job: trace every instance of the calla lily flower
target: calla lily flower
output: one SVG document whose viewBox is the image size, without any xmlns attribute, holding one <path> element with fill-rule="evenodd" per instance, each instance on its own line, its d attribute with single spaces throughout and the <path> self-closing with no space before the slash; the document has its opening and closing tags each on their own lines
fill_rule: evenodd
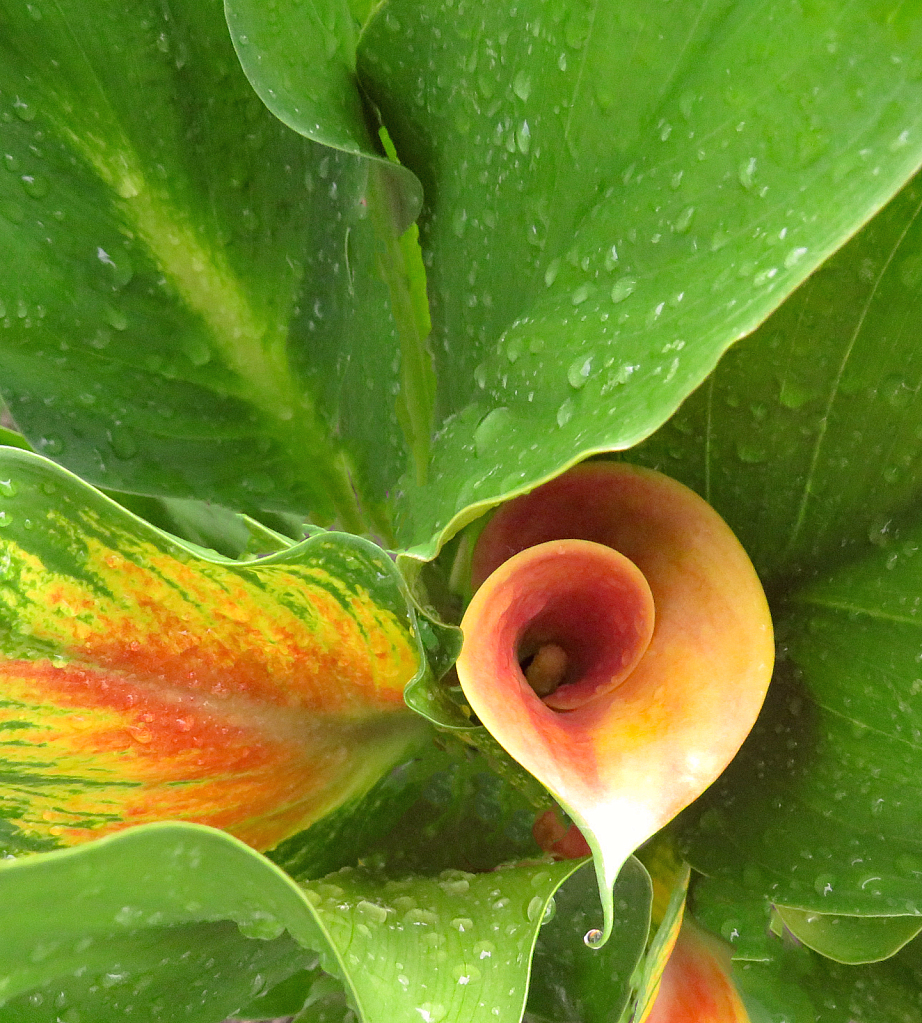
<svg viewBox="0 0 922 1023">
<path fill-rule="evenodd" d="M 593 852 L 604 911 L 604 929 L 585 936 L 588 944 L 602 944 L 610 934 L 612 922 L 611 888 L 625 859 L 708 787 L 734 756 L 753 725 L 765 696 L 773 665 L 773 634 L 767 604 L 755 571 L 738 541 L 717 513 L 692 491 L 659 473 L 621 463 L 593 462 L 579 467 L 502 507 L 484 529 L 474 551 L 472 573 L 476 590 L 462 622 L 465 642 L 457 667 L 462 689 L 476 715 L 509 754 L 544 784 L 577 823 Z"/>
</svg>

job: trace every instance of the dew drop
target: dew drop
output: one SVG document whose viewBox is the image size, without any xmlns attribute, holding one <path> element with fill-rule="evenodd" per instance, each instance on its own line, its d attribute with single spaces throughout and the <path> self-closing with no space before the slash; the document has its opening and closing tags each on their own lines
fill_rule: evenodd
<svg viewBox="0 0 922 1023">
<path fill-rule="evenodd" d="M 36 175 L 23 175 L 21 179 L 22 184 L 25 191 L 30 197 L 37 199 L 41 199 L 48 195 L 50 188 L 50 181 L 44 176 L 40 174 Z"/>
<path fill-rule="evenodd" d="M 473 930 L 474 924 L 472 919 L 465 917 L 456 917 L 451 922 L 451 927 L 463 933 Z"/>
<path fill-rule="evenodd" d="M 520 70 L 516 75 L 513 82 L 513 91 L 523 102 L 528 100 L 532 87 L 532 83 L 531 78 L 526 71 Z"/>
<path fill-rule="evenodd" d="M 550 287 L 554 282 L 558 274 L 560 268 L 561 262 L 560 258 L 555 258 L 548 266 L 544 275 L 544 279 L 546 286 Z"/>
<path fill-rule="evenodd" d="M 502 406 L 491 411 L 484 417 L 475 429 L 473 438 L 477 455 L 482 456 L 496 444 L 502 438 L 509 427 L 512 415 L 508 407 Z"/>
<path fill-rule="evenodd" d="M 758 464 L 767 460 L 767 452 L 765 448 L 745 441 L 739 441 L 737 444 L 737 453 L 739 460 L 747 464 Z"/>
<path fill-rule="evenodd" d="M 14 113 L 20 120 L 27 123 L 33 121 L 36 115 L 35 107 L 31 104 L 18 97 L 13 102 Z"/>
<path fill-rule="evenodd" d="M 616 281 L 611 290 L 611 301 L 617 304 L 628 298 L 636 290 L 637 284 L 636 278 L 625 276 Z"/>
<path fill-rule="evenodd" d="M 580 389 L 584 386 L 592 372 L 592 356 L 586 357 L 581 356 L 572 362 L 567 371 L 567 378 L 570 385 L 576 389 Z"/>
<path fill-rule="evenodd" d="M 530 143 L 531 135 L 529 125 L 527 121 L 523 121 L 521 125 L 516 129 L 515 136 L 516 145 L 520 153 L 524 155 L 528 153 L 530 149 Z"/>
<path fill-rule="evenodd" d="M 752 189 L 757 165 L 756 157 L 752 157 L 747 160 L 741 162 L 738 167 L 738 179 L 740 184 L 747 190 Z"/>
<path fill-rule="evenodd" d="M 588 297 L 590 292 L 590 286 L 585 284 L 574 290 L 571 296 L 572 305 L 578 305 L 585 301 Z"/>
<path fill-rule="evenodd" d="M 689 229 L 693 219 L 695 211 L 695 207 L 689 206 L 680 213 L 673 224 L 673 231 L 678 234 L 685 234 Z"/>
<path fill-rule="evenodd" d="M 782 383 L 779 398 L 780 403 L 786 408 L 795 411 L 800 408 L 810 400 L 812 396 L 811 390 L 795 380 L 786 377 Z"/>
<path fill-rule="evenodd" d="M 14 481 L 10 479 L 0 479 L 0 496 L 7 497 L 12 497 L 16 495 L 18 488 Z"/>
<path fill-rule="evenodd" d="M 796 247 L 789 252 L 785 258 L 783 264 L 786 269 L 790 269 L 797 265 L 803 258 L 807 254 L 808 250 L 806 247 Z"/>
<path fill-rule="evenodd" d="M 835 878 L 831 875 L 825 874 L 821 874 L 814 880 L 814 888 L 820 895 L 827 895 L 832 892 L 835 882 Z"/>
<path fill-rule="evenodd" d="M 556 418 L 559 427 L 565 426 L 572 418 L 575 411 L 575 407 L 573 399 L 569 398 L 559 407 Z"/>
<path fill-rule="evenodd" d="M 529 921 L 533 922 L 538 919 L 539 915 L 543 915 L 544 903 L 544 899 L 539 896 L 534 896 L 528 903 L 526 907 L 526 916 Z"/>
<path fill-rule="evenodd" d="M 64 442 L 57 436 L 52 435 L 40 438 L 38 445 L 42 452 L 48 455 L 54 456 L 62 453 L 65 448 Z"/>
<path fill-rule="evenodd" d="M 115 455 L 119 458 L 126 460 L 133 458 L 138 454 L 138 443 L 132 431 L 129 428 L 123 427 L 112 432 L 110 439 L 110 445 Z"/>
</svg>

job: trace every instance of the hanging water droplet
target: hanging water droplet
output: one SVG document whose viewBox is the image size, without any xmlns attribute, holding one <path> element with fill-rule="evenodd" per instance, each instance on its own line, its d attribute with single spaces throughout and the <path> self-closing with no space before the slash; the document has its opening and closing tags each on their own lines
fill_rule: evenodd
<svg viewBox="0 0 922 1023">
<path fill-rule="evenodd" d="M 603 935 L 601 930 L 594 928 L 586 932 L 583 939 L 587 947 L 595 949 L 601 947 Z"/>
</svg>

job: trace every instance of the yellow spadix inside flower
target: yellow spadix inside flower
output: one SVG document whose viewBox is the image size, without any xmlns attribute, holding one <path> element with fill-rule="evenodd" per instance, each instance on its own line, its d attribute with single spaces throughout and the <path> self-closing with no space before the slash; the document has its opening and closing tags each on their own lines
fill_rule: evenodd
<svg viewBox="0 0 922 1023">
<path fill-rule="evenodd" d="M 606 922 L 594 945 L 606 941 L 612 926 L 611 887 L 625 859 L 711 784 L 737 751 L 758 715 L 773 668 L 773 639 L 769 612 L 760 583 L 742 547 L 717 513 L 689 489 L 657 472 L 619 463 L 587 463 L 502 507 L 483 531 L 474 552 L 473 581 L 477 589 L 463 620 L 464 646 L 457 665 L 460 682 L 475 713 L 504 748 L 552 792 L 584 832 L 593 851 Z"/>
</svg>

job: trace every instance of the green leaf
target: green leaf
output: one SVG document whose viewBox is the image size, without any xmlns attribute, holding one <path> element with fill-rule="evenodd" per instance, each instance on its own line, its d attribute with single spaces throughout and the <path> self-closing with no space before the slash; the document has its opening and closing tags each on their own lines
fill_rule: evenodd
<svg viewBox="0 0 922 1023">
<path fill-rule="evenodd" d="M 555 890 L 579 863 L 518 865 L 479 875 L 450 872 L 437 877 L 387 881 L 359 871 L 345 870 L 302 888 L 265 859 L 226 834 L 194 825 L 149 825 L 72 850 L 27 858 L 0 868 L 5 927 L 0 938 L 0 997 L 8 1002 L 86 964 L 99 977 L 118 965 L 123 937 L 135 947 L 181 949 L 184 936 L 192 942 L 208 929 L 185 927 L 191 923 L 233 921 L 241 934 L 270 946 L 262 959 L 283 977 L 316 961 L 305 949 L 319 952 L 322 966 L 343 981 L 363 1023 L 417 1023 L 419 1006 L 427 1007 L 432 1020 L 462 1018 L 471 1023 L 518 1018 L 524 1004 L 530 956 L 540 924 Z M 94 1014 L 108 995 L 106 984 L 88 985 L 77 1012 Z M 214 997 L 222 979 L 199 961 L 201 989 Z M 213 1009 L 181 1017 L 214 1022 L 220 1018 Z M 246 970 L 245 987 L 253 989 L 259 955 Z M 132 1001 L 136 1012 L 146 1004 L 143 985 Z M 241 955 L 234 933 L 224 927 L 225 940 Z M 302 950 L 280 939 L 286 930 Z"/>
<path fill-rule="evenodd" d="M 165 824 L 141 828 L 76 849 L 26 858 L 3 866 L 0 875 L 5 924 L 0 939 L 0 1019 L 57 1020 L 65 1012 L 95 1019 L 123 1018 L 128 1004 L 140 1018 L 194 1019 L 215 1021 L 250 1000 L 261 988 L 299 969 L 312 958 L 283 934 L 286 925 L 297 940 L 323 947 L 319 930 L 294 883 L 265 860 L 228 835 L 193 825 Z M 56 985 L 60 985 L 66 1000 L 55 1006 Z M 112 1017 L 113 1006 L 123 1013 Z"/>
<path fill-rule="evenodd" d="M 883 963 L 864 966 L 844 966 L 834 963 L 804 949 L 788 949 L 773 962 L 739 964 L 732 975 L 743 996 L 752 1023 L 905 1023 L 914 1023 L 922 1011 L 922 977 L 919 967 L 919 948 L 914 942 L 897 956 Z"/>
<path fill-rule="evenodd" d="M 408 594 L 389 556 L 369 542 L 345 534 L 322 533 L 259 561 L 237 562 L 185 545 L 142 521 L 43 457 L 8 447 L 0 450 L 0 648 L 2 763 L 0 767 L 0 840 L 13 853 L 76 843 L 136 823 L 174 818 L 221 826 L 261 849 L 272 846 L 368 789 L 426 729 L 403 704 L 403 687 L 427 667 Z"/>
<path fill-rule="evenodd" d="M 415 752 L 415 756 L 390 772 L 365 796 L 342 806 L 301 834 L 291 838 L 269 853 L 270 858 L 299 881 L 310 880 L 360 862 L 385 869 L 391 876 L 433 873 L 443 869 L 456 868 L 477 872 L 492 870 L 501 862 L 542 856 L 531 832 L 537 812 L 525 797 L 492 770 L 490 764 L 472 750 L 454 745 L 442 750 L 432 741 Z"/>
<path fill-rule="evenodd" d="M 892 956 L 922 931 L 922 920 L 912 917 L 853 917 L 814 913 L 782 906 L 776 909 L 784 924 L 796 938 L 818 953 L 839 963 L 855 965 L 879 962 Z"/>
<path fill-rule="evenodd" d="M 602 949 L 588 951 L 580 937 L 598 922 L 598 886 L 592 870 L 582 869 L 560 888 L 555 896 L 556 914 L 540 930 L 533 962 L 533 979 L 529 996 L 526 1023 L 536 1023 L 578 1020 L 582 1023 L 598 1023 L 618 1019 L 630 1000 L 634 972 L 643 955 L 647 941 L 653 892 L 650 878 L 640 861 L 631 856 L 623 867 L 614 888 L 615 924 L 610 940 Z"/>
<path fill-rule="evenodd" d="M 885 543 L 893 516 L 918 495 L 921 469 L 919 437 L 922 433 L 922 361 L 918 341 L 922 325 L 922 217 L 922 181 L 918 176 L 848 244 L 822 267 L 752 336 L 729 352 L 710 379 L 650 441 L 631 453 L 631 459 L 653 465 L 691 485 L 721 512 L 743 543 L 763 577 L 775 582 L 846 557 L 867 542 Z"/>
<path fill-rule="evenodd" d="M 89 6 L 74 0 L 44 8 L 7 4 L 0 11 L 0 93 L 7 172 L 0 177 L 0 322 L 4 323 L 1 387 L 16 421 L 36 448 L 102 486 L 135 492 L 207 500 L 239 510 L 281 509 L 388 535 L 387 502 L 409 456 L 393 403 L 402 378 L 387 282 L 379 277 L 382 255 L 368 206 L 369 189 L 379 187 L 368 160 L 308 142 L 267 112 L 242 75 L 218 0 L 173 3 L 168 13 L 154 0 L 127 9 L 113 0 Z"/>
<path fill-rule="evenodd" d="M 787 659 L 774 683 L 756 728 L 727 772 L 684 818 L 693 866 L 768 897 L 775 903 L 816 912 L 843 915 L 922 915 L 922 808 L 920 744 L 922 711 L 918 702 L 921 593 L 919 563 L 922 532 L 918 528 L 893 549 L 872 549 L 864 558 L 795 593 L 777 623 L 779 639 Z"/>
<path fill-rule="evenodd" d="M 282 0 L 270 8 L 253 0 L 224 0 L 224 9 L 237 55 L 250 83 L 272 113 L 299 134 L 325 145 L 381 161 L 399 231 L 403 231 L 417 218 L 423 196 L 418 180 L 406 169 L 386 161 L 379 148 L 373 144 L 355 74 L 356 26 L 347 0 L 309 0 L 308 4 L 292 0 Z"/>
<path fill-rule="evenodd" d="M 477 0 L 395 0 L 379 8 L 359 42 L 359 75 L 384 118 L 401 158 L 422 179 L 426 200 L 420 225 L 430 284 L 439 422 L 427 486 L 404 483 L 401 535 L 417 555 L 430 557 L 441 539 L 499 500 L 530 487 L 593 452 L 630 447 L 658 427 L 706 376 L 730 343 L 754 328 L 916 170 L 922 155 L 919 61 L 922 25 L 905 11 L 885 18 L 873 3 L 817 0 L 809 5 L 673 3 L 663 8 L 620 2 L 550 6 L 528 0 L 511 15 L 506 7 Z"/>
<path fill-rule="evenodd" d="M 578 861 L 506 866 L 482 875 L 449 870 L 434 878 L 414 877 L 391 882 L 362 871 L 343 871 L 306 886 L 336 950 L 363 1014 L 368 1023 L 416 1023 L 423 1021 L 464 1020 L 470 1023 L 519 1019 L 524 1008 L 532 949 L 554 892 L 582 863 Z"/>
</svg>

